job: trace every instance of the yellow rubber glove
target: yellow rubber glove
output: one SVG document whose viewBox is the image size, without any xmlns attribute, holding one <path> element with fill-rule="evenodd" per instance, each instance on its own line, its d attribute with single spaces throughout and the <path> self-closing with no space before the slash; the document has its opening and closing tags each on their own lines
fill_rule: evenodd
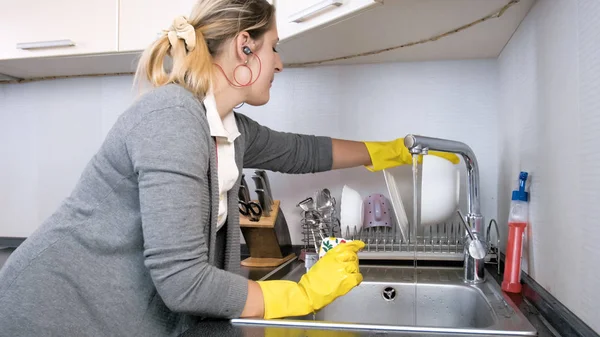
<svg viewBox="0 0 600 337">
<path fill-rule="evenodd" d="M 389 168 L 402 165 L 412 165 L 412 155 L 404 144 L 404 138 L 399 138 L 395 140 L 384 142 L 364 142 L 371 158 L 372 165 L 367 167 L 370 171 L 378 171 Z M 458 156 L 452 153 L 433 151 L 429 151 L 428 154 L 444 158 L 450 161 L 454 164 L 458 164 L 460 160 Z M 418 159 L 418 163 L 422 163 L 423 155 L 420 155 Z"/>
<path fill-rule="evenodd" d="M 364 242 L 355 240 L 338 245 L 329 251 L 312 266 L 307 273 L 303 275 L 298 283 L 284 280 L 264 281 L 258 281 L 263 294 L 265 309 L 264 318 L 267 319 L 308 315 L 326 306 L 338 297 L 343 295 L 362 282 L 362 275 L 359 271 L 357 252 L 365 246 Z"/>
</svg>

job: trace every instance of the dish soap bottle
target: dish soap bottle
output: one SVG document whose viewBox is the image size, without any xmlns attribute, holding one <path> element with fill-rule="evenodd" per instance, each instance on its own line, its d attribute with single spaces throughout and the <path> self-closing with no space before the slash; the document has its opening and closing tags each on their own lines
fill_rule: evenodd
<svg viewBox="0 0 600 337">
<path fill-rule="evenodd" d="M 522 247 L 524 232 L 528 222 L 528 209 L 529 193 L 525 191 L 526 181 L 528 176 L 528 172 L 520 172 L 519 179 L 519 189 L 512 192 L 512 197 L 509 217 L 508 222 L 508 233 L 505 265 L 503 281 L 501 287 L 503 291 L 513 293 L 520 293 L 521 289 L 520 277 L 521 273 L 521 265 Z"/>
</svg>

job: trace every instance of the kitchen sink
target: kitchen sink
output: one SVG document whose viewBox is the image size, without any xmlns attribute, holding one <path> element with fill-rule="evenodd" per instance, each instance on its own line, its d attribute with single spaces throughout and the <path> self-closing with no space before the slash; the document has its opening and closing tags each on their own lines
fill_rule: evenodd
<svg viewBox="0 0 600 337">
<path fill-rule="evenodd" d="M 414 284 L 404 283 L 367 282 L 345 296 L 318 312 L 313 319 L 312 315 L 302 318 L 311 320 L 366 324 L 388 325 L 392 324 L 405 326 L 416 325 L 439 327 L 468 328 L 482 328 L 494 325 L 494 316 L 493 311 L 478 291 L 469 287 L 450 285 L 451 286 L 420 284 L 416 285 L 416 298 Z M 414 307 L 415 297 L 418 305 Z"/>
<path fill-rule="evenodd" d="M 377 266 L 360 266 L 364 279 L 361 284 L 319 311 L 306 316 L 267 320 L 261 319 L 236 319 L 231 322 L 235 325 L 252 325 L 357 331 L 362 330 L 386 332 L 407 332 L 473 334 L 486 335 L 537 335 L 536 330 L 508 297 L 503 294 L 495 280 L 488 276 L 486 282 L 474 285 L 463 283 L 463 268 L 433 267 Z M 282 278 L 287 280 L 298 281 L 305 272 L 304 266 L 300 265 Z"/>
</svg>

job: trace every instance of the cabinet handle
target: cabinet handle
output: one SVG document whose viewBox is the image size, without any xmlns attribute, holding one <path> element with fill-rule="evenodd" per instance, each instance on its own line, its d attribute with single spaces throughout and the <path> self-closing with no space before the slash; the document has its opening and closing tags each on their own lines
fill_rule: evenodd
<svg viewBox="0 0 600 337">
<path fill-rule="evenodd" d="M 330 6 L 334 6 L 338 7 L 343 5 L 343 1 L 329 0 L 325 0 L 321 2 L 309 7 L 302 10 L 294 14 L 289 17 L 290 22 L 300 23 L 306 20 L 306 18 L 311 16 L 318 12 L 323 10 Z"/>
<path fill-rule="evenodd" d="M 54 40 L 52 41 L 29 42 L 25 43 L 17 43 L 16 48 L 19 49 L 25 50 L 38 49 L 47 48 L 68 47 L 75 46 L 75 43 L 71 40 Z"/>
</svg>

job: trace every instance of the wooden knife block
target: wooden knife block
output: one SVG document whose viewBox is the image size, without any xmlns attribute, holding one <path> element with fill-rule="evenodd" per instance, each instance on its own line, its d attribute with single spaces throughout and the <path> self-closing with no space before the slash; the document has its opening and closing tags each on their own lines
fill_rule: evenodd
<svg viewBox="0 0 600 337">
<path fill-rule="evenodd" d="M 250 257 L 241 261 L 241 265 L 248 267 L 276 267 L 295 257 L 294 253 L 284 256 L 277 234 L 276 221 L 280 211 L 280 200 L 275 200 L 272 206 L 272 210 L 269 216 L 261 216 L 260 221 L 252 221 L 246 216 L 240 214 L 240 227 L 250 253 Z"/>
</svg>

